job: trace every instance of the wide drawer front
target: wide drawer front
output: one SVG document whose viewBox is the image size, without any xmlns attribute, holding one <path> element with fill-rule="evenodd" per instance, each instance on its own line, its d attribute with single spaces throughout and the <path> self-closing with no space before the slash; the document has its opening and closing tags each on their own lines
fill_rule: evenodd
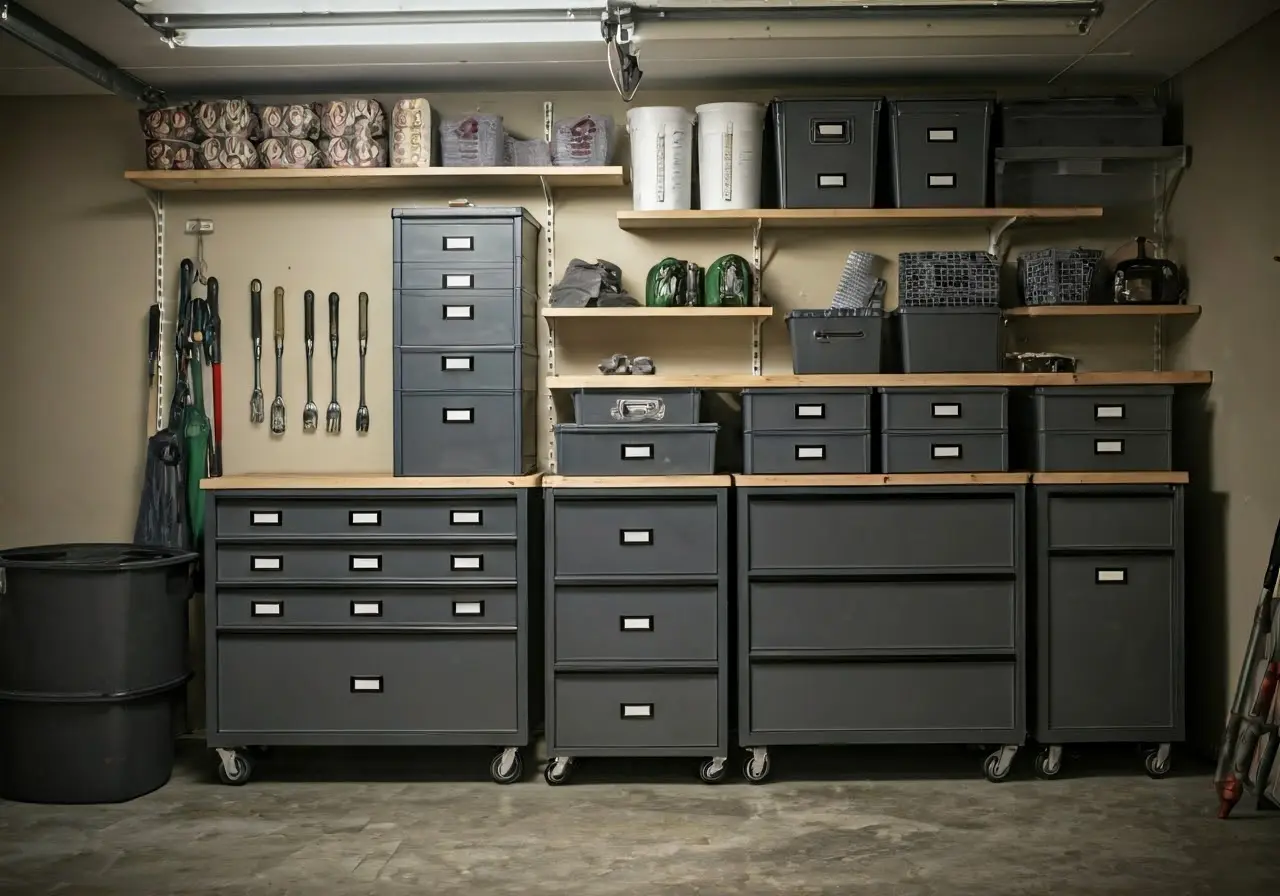
<svg viewBox="0 0 1280 896">
<path fill-rule="evenodd" d="M 1013 730 L 1018 718 L 1017 666 L 1011 662 L 934 662 L 799 663 L 795 662 L 753 663 L 750 669 L 750 730 L 754 732 L 820 732 L 881 733 L 889 742 L 897 733 Z"/>
<path fill-rule="evenodd" d="M 492 497 L 455 497 L 398 499 L 379 496 L 371 499 L 355 498 L 293 498 L 272 496 L 250 499 L 216 498 L 217 537 L 258 537 L 267 540 L 284 536 L 364 537 L 385 536 L 518 535 L 516 497 L 499 493 Z"/>
<path fill-rule="evenodd" d="M 1038 389 L 1034 399 L 1036 429 L 1052 431 L 1086 432 L 1127 431 L 1169 431 L 1172 427 L 1173 388 L 1158 388 L 1148 392 L 1136 392 L 1129 390 L 1098 387 L 1085 390 Z"/>
<path fill-rule="evenodd" d="M 556 576 L 689 575 L 709 575 L 718 572 L 718 533 L 719 509 L 715 500 L 607 499 L 575 500 L 558 496 L 555 500 L 554 523 L 555 548 L 554 567 Z"/>
<path fill-rule="evenodd" d="M 1048 501 L 1046 538 L 1051 549 L 1172 549 L 1176 542 L 1174 500 L 1171 494 L 1126 493 L 1111 495 L 1052 495 Z"/>
<path fill-rule="evenodd" d="M 712 748 L 718 746 L 719 718 L 719 682 L 716 674 L 585 674 L 560 674 L 554 678 L 554 749 L 593 748 Z"/>
<path fill-rule="evenodd" d="M 578 586 L 560 586 L 554 593 L 554 659 L 559 662 L 715 661 L 719 655 L 719 605 L 717 589 L 713 586 L 703 587 L 644 586 L 603 588 Z"/>
<path fill-rule="evenodd" d="M 396 355 L 398 367 L 397 389 L 406 392 L 459 391 L 492 391 L 515 392 L 536 385 L 536 355 L 532 346 L 522 349 L 489 350 L 460 348 L 436 350 L 400 349 Z"/>
<path fill-rule="evenodd" d="M 776 433 L 750 432 L 744 433 L 744 472 L 748 474 L 864 474 L 870 472 L 872 447 L 870 433 L 852 434 L 809 431 L 789 433 L 783 432 Z"/>
<path fill-rule="evenodd" d="M 513 346 L 523 342 L 524 331 L 520 323 L 525 300 L 522 293 L 514 291 L 452 294 L 448 292 L 430 292 L 405 290 L 399 293 L 396 305 L 398 318 L 398 346 Z"/>
<path fill-rule="evenodd" d="M 870 429 L 870 389 L 857 389 L 825 391 L 796 389 L 749 390 L 743 392 L 743 426 L 746 431 L 764 431 L 829 430 L 866 431 Z"/>
<path fill-rule="evenodd" d="M 976 389 L 972 390 L 950 389 L 932 390 L 886 389 L 881 392 L 882 412 L 882 429 L 886 431 L 953 431 L 1000 430 L 1008 428 L 1008 389 Z"/>
<path fill-rule="evenodd" d="M 253 546 L 222 546 L 217 551 L 217 578 L 220 583 L 268 583 L 274 580 L 313 582 L 366 582 L 384 580 L 455 580 L 478 579 L 516 581 L 516 546 L 511 544 L 347 545 L 287 545 L 265 543 Z"/>
<path fill-rule="evenodd" d="M 1172 436 L 1170 432 L 1127 432 L 1089 433 L 1041 432 L 1036 434 L 1036 470 L 1044 472 L 1107 472 L 1168 470 L 1172 468 Z"/>
<path fill-rule="evenodd" d="M 877 497 L 872 495 L 788 498 L 751 497 L 748 509 L 748 560 L 751 570 L 811 570 L 860 569 L 1015 568 L 1018 559 L 1017 504 L 1012 494 L 965 497 L 945 495 Z"/>
<path fill-rule="evenodd" d="M 450 264 L 397 263 L 394 267 L 394 284 L 394 289 L 436 290 L 453 295 L 479 290 L 506 290 L 517 286 L 517 269 L 512 259 L 503 264 L 482 265 L 463 261 Z"/>
<path fill-rule="evenodd" d="M 1012 651 L 1017 643 L 1017 608 L 1015 582 L 939 582 L 918 580 L 875 582 L 756 582 L 749 585 L 750 647 L 752 651 L 865 651 L 889 654 L 895 651 Z"/>
<path fill-rule="evenodd" d="M 217 617 L 219 626 L 251 627 L 312 626 L 373 627 L 406 625 L 423 626 L 516 626 L 518 619 L 515 589 L 466 589 L 460 591 L 420 589 L 353 590 L 314 591 L 220 590 L 217 595 Z"/>
<path fill-rule="evenodd" d="M 517 251 L 515 227 L 512 220 L 496 220 L 482 222 L 400 221 L 396 229 L 395 261 L 464 266 L 477 263 L 484 264 L 510 262 L 514 265 Z"/>
<path fill-rule="evenodd" d="M 518 727 L 518 666 L 516 636 L 468 635 L 237 634 L 219 636 L 217 671 L 219 729 L 221 733 L 380 732 L 514 732 Z"/>
<path fill-rule="evenodd" d="M 890 473 L 1002 472 L 1009 469 L 1008 437 L 1006 433 L 964 433 L 952 431 L 936 433 L 886 433 L 882 435 L 883 446 L 882 457 L 883 472 Z"/>
</svg>

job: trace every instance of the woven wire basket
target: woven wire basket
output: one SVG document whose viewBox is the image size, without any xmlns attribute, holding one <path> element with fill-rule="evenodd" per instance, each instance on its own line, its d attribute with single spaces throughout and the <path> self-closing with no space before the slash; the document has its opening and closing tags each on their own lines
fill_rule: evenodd
<svg viewBox="0 0 1280 896">
<path fill-rule="evenodd" d="M 953 307 L 999 306 L 999 261 L 990 253 L 965 251 L 931 251 L 899 254 L 899 304 L 903 306 Z"/>
<path fill-rule="evenodd" d="M 1104 253 L 1100 250 L 1051 248 L 1023 254 L 1017 259 L 1018 277 L 1021 298 L 1025 305 L 1087 304 L 1096 293 Z"/>
</svg>

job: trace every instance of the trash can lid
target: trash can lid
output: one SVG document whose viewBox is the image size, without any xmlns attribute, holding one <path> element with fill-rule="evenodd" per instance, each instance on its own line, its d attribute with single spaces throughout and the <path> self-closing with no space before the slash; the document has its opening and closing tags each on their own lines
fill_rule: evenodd
<svg viewBox="0 0 1280 896">
<path fill-rule="evenodd" d="M 67 544 L 21 547 L 0 551 L 0 568 L 110 572 L 154 568 L 189 563 L 197 559 L 197 553 L 169 548 L 127 544 L 104 543 L 100 544 Z"/>
</svg>

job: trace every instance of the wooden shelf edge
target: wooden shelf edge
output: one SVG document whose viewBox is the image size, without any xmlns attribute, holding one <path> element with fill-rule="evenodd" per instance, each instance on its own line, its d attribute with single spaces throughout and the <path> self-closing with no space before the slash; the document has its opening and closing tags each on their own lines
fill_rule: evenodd
<svg viewBox="0 0 1280 896">
<path fill-rule="evenodd" d="M 1165 485 L 1184 485 L 1189 483 L 1189 473 L 1182 471 L 1135 471 L 1131 472 L 1098 473 L 1094 472 L 1064 473 L 1032 473 L 1032 484 L 1039 485 L 1133 485 L 1142 484 Z"/>
<path fill-rule="evenodd" d="M 1021 317 L 1025 318 L 1044 317 L 1154 317 L 1177 316 L 1198 316 L 1201 312 L 1201 305 L 1052 305 L 1050 306 L 1027 306 L 1005 309 L 1004 313 L 1006 317 Z"/>
<path fill-rule="evenodd" d="M 281 474 L 263 473 L 230 475 L 201 479 L 200 487 L 206 491 L 232 490 L 351 489 L 397 489 L 401 490 L 530 488 L 538 486 L 543 478 L 541 472 L 523 476 L 435 477 L 397 477 L 386 473 L 372 474 L 361 473 L 339 474 Z"/>
<path fill-rule="evenodd" d="M 746 388 L 909 388 L 998 387 L 1027 388 L 1040 386 L 1139 385 L 1208 385 L 1212 383 L 1212 373 L 1208 371 L 1124 371 L 1120 372 L 1050 373 L 815 375 L 773 375 L 727 374 L 648 376 L 565 375 L 546 377 L 548 389 L 623 389 L 698 388 L 712 390 L 736 391 Z"/>
<path fill-rule="evenodd" d="M 695 487 L 727 487 L 733 485 L 733 477 L 727 474 L 721 475 L 600 476 L 564 476 L 547 474 L 543 477 L 542 484 L 543 488 L 658 488 Z"/>
<path fill-rule="evenodd" d="M 617 213 L 618 225 L 624 230 L 660 229 L 667 227 L 719 227 L 752 226 L 758 221 L 766 225 L 784 226 L 829 225 L 920 224 L 949 224 L 991 222 L 1016 218 L 1030 220 L 1071 220 L 1102 217 L 1102 207 L 1046 207 L 1042 208 L 1003 208 L 879 209 L 781 209 L 641 211 L 621 210 Z"/>
<path fill-rule="evenodd" d="M 475 186 L 534 185 L 544 179 L 562 186 L 624 186 L 627 182 L 627 170 L 620 166 L 594 167 L 566 167 L 529 168 L 442 168 L 294 169 L 201 170 L 189 171 L 155 170 L 132 170 L 123 172 L 126 180 L 148 189 L 159 191 L 215 191 L 369 189 L 419 186 L 424 187 L 458 184 Z"/>
<path fill-rule="evenodd" d="M 1024 485 L 1030 483 L 1031 473 L 1013 472 L 1006 473 L 885 474 L 809 475 L 757 475 L 735 474 L 733 478 L 735 486 L 742 487 L 881 487 L 906 486 L 1008 485 Z"/>
<path fill-rule="evenodd" d="M 693 317 L 710 318 L 765 318 L 773 316 L 774 308 L 769 306 L 727 307 L 709 307 L 703 306 L 683 307 L 606 306 L 581 308 L 571 307 L 544 307 L 539 310 L 543 318 L 582 319 L 596 318 L 601 319 L 652 318 L 689 318 Z"/>
</svg>

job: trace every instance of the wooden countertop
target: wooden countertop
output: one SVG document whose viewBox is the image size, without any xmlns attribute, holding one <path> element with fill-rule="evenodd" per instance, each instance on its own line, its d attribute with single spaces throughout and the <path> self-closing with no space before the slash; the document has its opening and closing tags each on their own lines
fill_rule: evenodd
<svg viewBox="0 0 1280 896">
<path fill-rule="evenodd" d="M 1036 473 L 1032 475 L 1032 483 L 1039 485 L 1136 485 L 1141 484 L 1166 485 L 1186 485 L 1189 481 L 1189 473 L 1176 471 L 1155 471 L 1147 472 L 1132 472 L 1100 473 L 1093 472 L 1071 473 Z"/>
<path fill-rule="evenodd" d="M 522 476 L 436 477 L 397 477 L 385 474 L 244 474 L 202 479 L 201 488 L 205 490 L 218 490 L 365 489 L 408 490 L 445 489 L 493 489 L 538 487 L 543 477 L 541 473 Z"/>
<path fill-rule="evenodd" d="M 1025 485 L 1031 480 L 1031 474 L 1023 472 L 1008 473 L 936 473 L 921 474 L 777 475 L 734 475 L 735 485 L 745 487 L 799 487 L 948 486 L 971 485 Z"/>
<path fill-rule="evenodd" d="M 547 475 L 542 478 L 543 488 L 683 488 L 706 487 L 730 487 L 733 483 L 733 477 L 729 475 L 675 475 L 643 476 L 569 476 Z"/>
</svg>

